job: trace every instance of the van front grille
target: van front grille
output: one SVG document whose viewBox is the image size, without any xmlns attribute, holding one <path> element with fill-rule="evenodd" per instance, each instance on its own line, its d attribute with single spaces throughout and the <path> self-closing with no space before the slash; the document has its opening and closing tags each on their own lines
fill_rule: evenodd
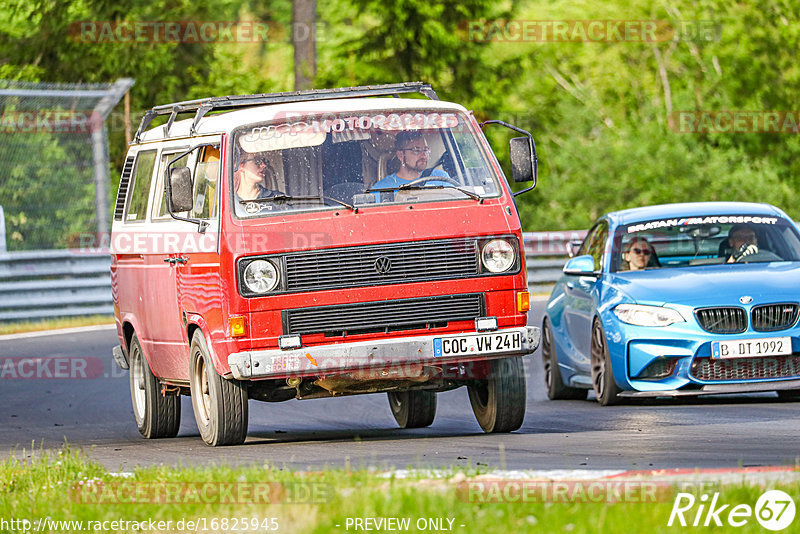
<svg viewBox="0 0 800 534">
<path fill-rule="evenodd" d="M 479 274 L 479 262 L 477 242 L 475 238 L 458 238 L 445 240 L 423 241 L 330 249 L 291 254 L 285 256 L 286 276 L 286 291 L 301 291 L 373 286 L 400 283 L 473 277 Z"/>
</svg>

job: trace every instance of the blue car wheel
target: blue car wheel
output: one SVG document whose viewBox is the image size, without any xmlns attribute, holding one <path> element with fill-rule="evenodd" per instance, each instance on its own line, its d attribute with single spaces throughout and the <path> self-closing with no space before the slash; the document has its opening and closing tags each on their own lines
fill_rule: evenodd
<svg viewBox="0 0 800 534">
<path fill-rule="evenodd" d="M 593 324 L 592 333 L 590 355 L 592 381 L 593 387 L 599 403 L 603 406 L 613 405 L 619 403 L 621 399 L 618 395 L 621 391 L 614 378 L 605 336 L 600 322 L 596 319 Z"/>
</svg>

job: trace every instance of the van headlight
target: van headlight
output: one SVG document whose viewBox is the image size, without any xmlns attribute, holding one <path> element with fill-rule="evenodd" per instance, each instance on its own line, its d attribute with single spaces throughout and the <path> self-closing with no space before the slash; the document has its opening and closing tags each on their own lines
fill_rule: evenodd
<svg viewBox="0 0 800 534">
<path fill-rule="evenodd" d="M 278 269 L 270 260 L 257 259 L 247 264 L 243 271 L 243 282 L 246 289 L 255 294 L 263 294 L 273 290 L 277 285 L 279 280 Z"/>
<path fill-rule="evenodd" d="M 488 242 L 483 246 L 481 254 L 481 259 L 484 266 L 488 271 L 495 273 L 499 273 L 507 271 L 512 268 L 515 263 L 516 256 L 514 247 L 507 241 L 503 239 L 496 239 Z"/>
</svg>

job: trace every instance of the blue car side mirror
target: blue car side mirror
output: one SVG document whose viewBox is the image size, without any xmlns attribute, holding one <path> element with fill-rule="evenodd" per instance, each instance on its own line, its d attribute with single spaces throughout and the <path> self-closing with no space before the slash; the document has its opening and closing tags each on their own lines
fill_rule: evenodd
<svg viewBox="0 0 800 534">
<path fill-rule="evenodd" d="M 563 269 L 563 273 L 568 275 L 591 276 L 596 276 L 600 273 L 595 272 L 594 259 L 591 255 L 581 255 L 568 260 Z"/>
</svg>

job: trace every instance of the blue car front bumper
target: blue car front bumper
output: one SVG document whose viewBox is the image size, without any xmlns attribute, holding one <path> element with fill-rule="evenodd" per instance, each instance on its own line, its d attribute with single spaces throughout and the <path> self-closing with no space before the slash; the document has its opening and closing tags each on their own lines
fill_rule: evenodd
<svg viewBox="0 0 800 534">
<path fill-rule="evenodd" d="M 696 395 L 750 391 L 765 391 L 800 388 L 800 328 L 796 325 L 784 330 L 773 332 L 754 331 L 749 325 L 745 332 L 734 334 L 713 334 L 702 329 L 692 314 L 692 308 L 675 306 L 687 320 L 664 327 L 645 327 L 623 323 L 610 311 L 605 314 L 603 322 L 615 380 L 628 396 Z M 789 337 L 792 347 L 792 355 L 746 357 L 740 358 L 721 358 L 712 356 L 712 343 L 716 341 L 733 341 L 772 338 Z"/>
</svg>

